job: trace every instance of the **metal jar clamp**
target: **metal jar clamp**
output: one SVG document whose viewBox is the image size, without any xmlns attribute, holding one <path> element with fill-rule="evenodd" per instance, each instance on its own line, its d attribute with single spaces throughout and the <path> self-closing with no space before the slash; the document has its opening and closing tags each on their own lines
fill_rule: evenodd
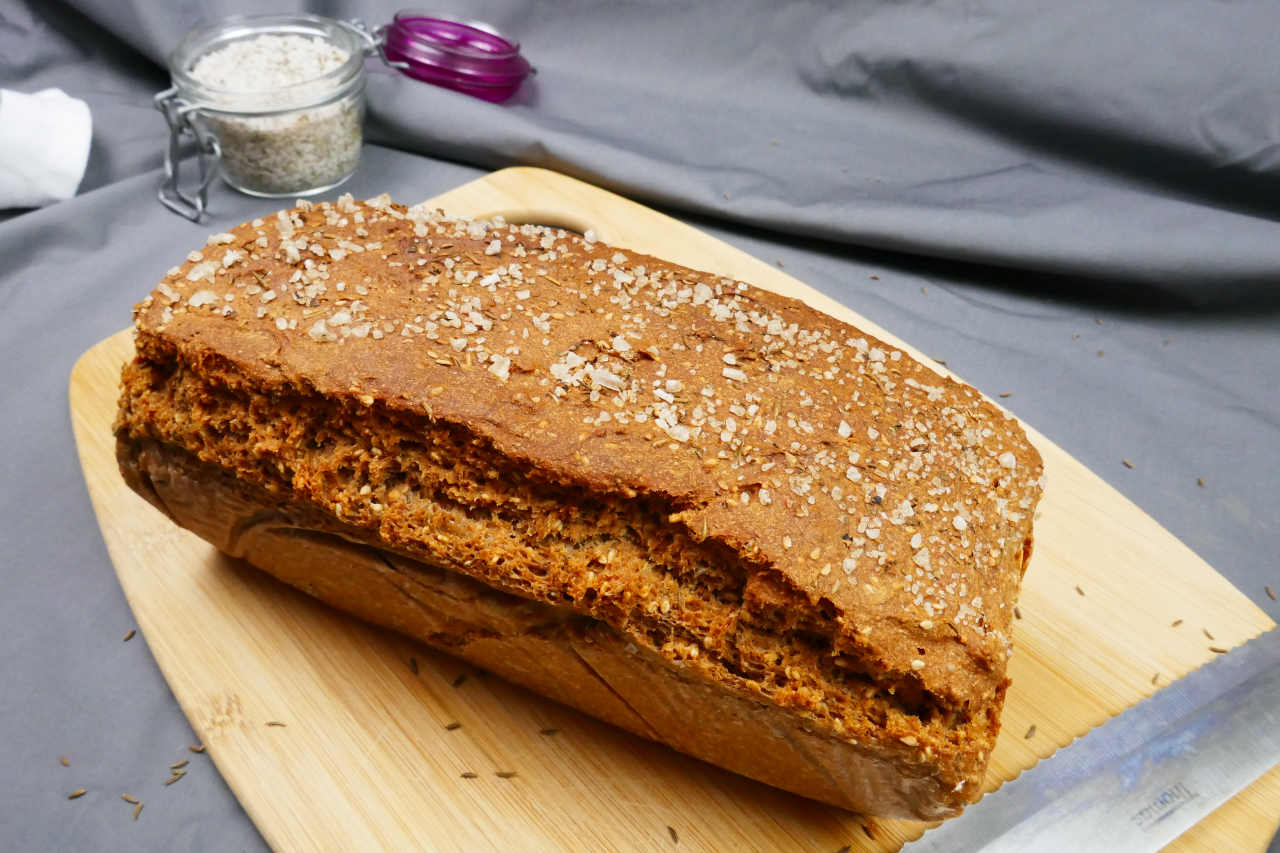
<svg viewBox="0 0 1280 853">
<path fill-rule="evenodd" d="M 158 199 L 166 208 L 193 221 L 199 221 L 206 207 L 208 189 L 217 174 L 221 155 L 221 147 L 216 137 L 208 129 L 198 115 L 198 107 L 178 97 L 178 87 L 171 87 L 154 96 L 154 105 L 164 116 L 169 129 L 169 139 L 164 158 L 164 179 L 157 193 Z M 180 179 L 183 140 L 188 135 L 194 137 L 198 164 L 199 181 L 191 195 L 182 189 Z"/>
</svg>

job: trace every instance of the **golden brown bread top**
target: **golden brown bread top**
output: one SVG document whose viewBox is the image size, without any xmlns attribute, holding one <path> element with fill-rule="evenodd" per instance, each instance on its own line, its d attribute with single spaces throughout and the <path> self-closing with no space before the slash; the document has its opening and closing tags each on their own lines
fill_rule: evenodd
<svg viewBox="0 0 1280 853">
<path fill-rule="evenodd" d="M 694 536 L 724 542 L 751 568 L 770 568 L 812 601 L 828 603 L 847 647 L 895 672 L 913 672 L 928 690 L 951 697 L 987 699 L 1003 679 L 1011 618 L 1041 482 L 1041 460 L 1015 421 L 972 389 L 938 374 L 885 343 L 789 298 L 557 230 L 448 219 L 436 211 L 342 198 L 335 204 L 306 204 L 217 236 L 168 275 L 136 312 L 142 350 L 150 338 L 176 347 L 192 365 L 262 389 L 289 385 L 462 426 L 551 480 L 618 495 L 658 498 Z M 772 597 L 775 588 L 746 591 Z"/>
</svg>

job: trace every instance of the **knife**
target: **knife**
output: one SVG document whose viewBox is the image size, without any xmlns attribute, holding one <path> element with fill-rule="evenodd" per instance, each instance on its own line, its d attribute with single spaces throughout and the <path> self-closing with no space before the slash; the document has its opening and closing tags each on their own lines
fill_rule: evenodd
<svg viewBox="0 0 1280 853">
<path fill-rule="evenodd" d="M 1158 850 L 1280 762 L 1280 629 L 1273 629 L 1181 678 L 1079 738 L 948 821 L 903 848 L 904 853 L 1004 853 L 1010 851 L 1104 850 L 1111 853 Z"/>
</svg>

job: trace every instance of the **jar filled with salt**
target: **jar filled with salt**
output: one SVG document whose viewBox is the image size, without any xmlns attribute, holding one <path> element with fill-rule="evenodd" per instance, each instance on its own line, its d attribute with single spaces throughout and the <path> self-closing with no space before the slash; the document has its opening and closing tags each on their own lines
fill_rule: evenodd
<svg viewBox="0 0 1280 853">
<path fill-rule="evenodd" d="M 171 55 L 169 65 L 173 86 L 156 97 L 157 104 L 170 123 L 171 139 L 161 200 L 182 214 L 197 218 L 204 208 L 203 191 L 217 174 L 239 191 L 262 197 L 292 197 L 321 193 L 343 183 L 354 172 L 360 155 L 365 97 L 365 53 L 370 39 L 357 28 L 338 21 L 306 14 L 232 17 L 191 31 Z M 177 174 L 186 136 L 193 137 L 199 155 L 200 191 L 196 197 L 178 187 Z"/>
<path fill-rule="evenodd" d="M 204 213 L 209 185 L 219 175 L 235 189 L 260 197 L 295 197 L 322 193 L 346 181 L 356 169 L 361 149 L 366 84 L 365 57 L 376 52 L 387 66 L 417 80 L 496 103 L 511 98 L 534 69 L 520 53 L 519 43 L 486 24 L 404 11 L 371 32 L 359 21 L 346 22 L 309 14 L 236 16 L 191 30 L 173 52 L 168 64 L 173 86 L 155 96 L 155 105 L 164 115 L 171 130 L 159 200 L 174 211 L 197 221 Z M 193 147 L 200 176 L 185 186 L 179 171 Z"/>
</svg>

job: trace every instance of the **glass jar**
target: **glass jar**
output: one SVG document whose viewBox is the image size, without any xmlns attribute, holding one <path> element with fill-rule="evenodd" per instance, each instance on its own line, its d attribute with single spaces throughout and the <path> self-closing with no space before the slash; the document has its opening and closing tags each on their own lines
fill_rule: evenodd
<svg viewBox="0 0 1280 853">
<path fill-rule="evenodd" d="M 365 104 L 365 52 L 374 46 L 370 35 L 342 21 L 304 14 L 235 16 L 190 31 L 168 60 L 173 87 L 156 96 L 156 104 L 170 124 L 171 138 L 166 160 L 166 181 L 159 196 L 166 206 L 194 219 L 203 212 L 205 191 L 216 173 L 240 192 L 263 197 L 293 197 L 322 193 L 346 181 L 355 170 L 360 155 Z M 255 64 L 274 61 L 269 55 L 273 48 L 287 43 L 262 37 L 299 36 L 333 49 L 331 67 L 317 76 L 266 89 L 241 85 L 217 87 L 193 74 L 201 60 L 238 43 Z M 178 177 L 185 136 L 194 137 L 200 162 L 198 197 L 180 189 Z M 251 78 L 247 65 L 238 72 Z"/>
<path fill-rule="evenodd" d="M 390 23 L 370 32 L 360 20 L 346 22 L 308 14 L 236 16 L 190 31 L 169 58 L 172 87 L 155 95 L 155 103 L 171 129 L 159 199 L 169 209 L 198 222 L 205 210 L 208 187 L 219 174 L 235 189 L 260 197 L 294 197 L 322 193 L 344 182 L 356 169 L 361 148 L 365 97 L 365 56 L 376 52 L 386 65 L 412 78 L 497 103 L 511 98 L 534 69 L 520 53 L 519 43 L 485 24 L 401 10 Z M 286 68 L 301 70 L 316 47 L 340 53 L 311 76 L 296 75 L 286 84 L 262 85 L 262 78 Z M 192 141 L 200 173 L 191 190 L 179 180 L 184 158 L 192 153 Z M 300 61 L 270 65 L 271 52 L 263 37 Z M 308 45 L 281 45 L 281 37 L 302 37 Z M 235 85 L 215 85 L 233 76 Z M 204 63 L 205 59 L 218 67 L 213 74 Z"/>
</svg>

